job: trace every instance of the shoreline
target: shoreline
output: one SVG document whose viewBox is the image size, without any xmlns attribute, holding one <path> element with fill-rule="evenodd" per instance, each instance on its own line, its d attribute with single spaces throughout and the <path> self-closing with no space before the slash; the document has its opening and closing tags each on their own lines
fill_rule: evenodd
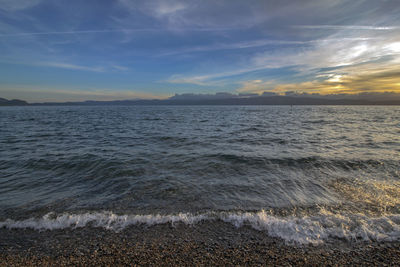
<svg viewBox="0 0 400 267">
<path fill-rule="evenodd" d="M 230 224 L 219 221 L 211 223 L 200 223 L 192 226 L 181 223 L 175 225 L 165 224 L 150 226 L 141 225 L 131 226 L 120 232 L 115 232 L 99 228 L 88 227 L 73 229 L 64 229 L 48 231 L 39 231 L 28 229 L 0 229 L 0 266 L 53 265 L 83 265 L 87 266 L 110 265 L 161 265 L 165 266 L 180 265 L 255 265 L 320 266 L 367 265 L 393 266 L 400 261 L 400 242 L 351 242 L 343 240 L 332 240 L 320 245 L 307 245 L 289 244 L 278 238 L 269 237 L 265 231 L 259 231 L 247 226 L 237 228 Z"/>
</svg>

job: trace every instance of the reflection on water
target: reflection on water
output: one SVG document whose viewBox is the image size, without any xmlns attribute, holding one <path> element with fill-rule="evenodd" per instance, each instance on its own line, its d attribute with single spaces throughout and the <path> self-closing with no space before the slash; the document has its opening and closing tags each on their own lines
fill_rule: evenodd
<svg viewBox="0 0 400 267">
<path fill-rule="evenodd" d="M 369 180 L 365 179 L 364 180 L 356 179 L 351 181 L 335 181 L 333 184 L 334 190 L 338 191 L 341 197 L 343 197 L 345 201 L 350 201 L 354 207 L 356 207 L 365 213 L 371 213 L 376 215 L 380 215 L 396 213 L 400 213 L 400 181 Z"/>
</svg>

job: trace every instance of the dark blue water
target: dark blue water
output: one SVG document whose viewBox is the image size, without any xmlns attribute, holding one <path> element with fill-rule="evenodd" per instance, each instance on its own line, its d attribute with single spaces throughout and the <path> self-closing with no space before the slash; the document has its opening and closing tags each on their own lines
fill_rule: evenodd
<svg viewBox="0 0 400 267">
<path fill-rule="evenodd" d="M 247 224 L 288 240 L 311 242 L 334 238 L 373 240 L 397 240 L 400 236 L 400 107 L 351 106 L 224 106 L 76 106 L 72 107 L 4 107 L 0 109 L 0 227 L 28 227 L 46 229 L 92 225 L 120 229 L 132 224 L 143 223 L 154 224 L 174 221 L 193 222 L 220 219 L 239 225 Z"/>
</svg>

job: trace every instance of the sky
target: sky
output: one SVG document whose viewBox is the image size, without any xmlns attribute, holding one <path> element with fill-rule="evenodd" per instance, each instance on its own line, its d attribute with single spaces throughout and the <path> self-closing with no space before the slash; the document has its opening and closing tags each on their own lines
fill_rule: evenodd
<svg viewBox="0 0 400 267">
<path fill-rule="evenodd" d="M 243 93 L 254 93 L 273 92 L 284 95 L 288 90 L 303 93 L 334 94 L 351 94 L 375 92 L 400 92 L 400 0 L 274 0 L 257 1 L 215 0 L 190 1 L 170 0 L 148 0 L 144 1 L 122 0 L 0 0 L 0 97 L 24 99 L 30 102 L 168 98 L 177 93 L 211 94 L 216 92 Z"/>
</svg>

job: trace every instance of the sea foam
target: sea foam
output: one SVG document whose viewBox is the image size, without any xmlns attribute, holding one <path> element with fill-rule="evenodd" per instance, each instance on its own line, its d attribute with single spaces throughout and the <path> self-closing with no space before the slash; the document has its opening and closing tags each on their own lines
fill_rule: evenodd
<svg viewBox="0 0 400 267">
<path fill-rule="evenodd" d="M 41 218 L 31 218 L 24 220 L 16 220 L 8 219 L 0 223 L 0 228 L 16 229 L 27 228 L 42 231 L 68 228 L 99 227 L 118 232 L 131 225 L 145 225 L 150 226 L 158 224 L 173 224 L 181 223 L 192 225 L 203 221 L 210 222 L 214 220 L 220 220 L 232 224 L 238 228 L 247 225 L 266 233 L 271 236 L 280 238 L 289 243 L 310 244 L 320 244 L 330 239 L 341 239 L 351 241 L 391 241 L 400 240 L 400 215 L 390 215 L 378 217 L 369 217 L 360 214 L 352 215 L 335 214 L 323 211 L 315 215 L 299 217 L 294 216 L 282 217 L 273 216 L 264 211 L 254 212 L 213 212 L 200 214 L 180 213 L 172 215 L 118 215 L 109 211 L 91 213 L 73 214 L 66 213 L 57 215 L 52 213 L 47 214 Z"/>
</svg>

